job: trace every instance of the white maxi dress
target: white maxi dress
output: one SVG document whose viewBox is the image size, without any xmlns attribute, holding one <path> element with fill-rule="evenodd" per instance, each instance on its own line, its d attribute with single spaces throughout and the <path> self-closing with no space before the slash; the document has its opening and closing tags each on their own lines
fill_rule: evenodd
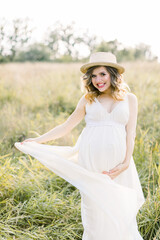
<svg viewBox="0 0 160 240">
<path fill-rule="evenodd" d="M 129 117 L 129 109 L 128 96 L 126 95 L 125 99 L 117 104 L 110 114 L 97 99 L 91 104 L 86 103 L 86 111 L 85 120 L 86 124 L 74 146 L 57 146 L 41 144 L 34 142 L 15 143 L 15 147 L 24 153 L 32 156 L 38 160 L 49 169 L 79 189 L 81 196 L 81 217 L 84 230 L 82 240 L 141 240 L 143 239 L 138 230 L 136 216 L 140 208 L 144 204 L 145 200 L 133 157 L 131 157 L 129 167 L 114 179 L 112 179 L 101 171 L 108 171 L 123 161 L 126 153 L 126 127 Z"/>
</svg>

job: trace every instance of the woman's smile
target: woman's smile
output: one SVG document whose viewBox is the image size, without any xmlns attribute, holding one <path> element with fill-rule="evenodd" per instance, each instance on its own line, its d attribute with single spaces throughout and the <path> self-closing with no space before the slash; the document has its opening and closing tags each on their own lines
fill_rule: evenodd
<svg viewBox="0 0 160 240">
<path fill-rule="evenodd" d="M 100 83 L 102 84 L 97 84 L 98 88 L 103 88 L 105 85 L 105 83 Z"/>
</svg>

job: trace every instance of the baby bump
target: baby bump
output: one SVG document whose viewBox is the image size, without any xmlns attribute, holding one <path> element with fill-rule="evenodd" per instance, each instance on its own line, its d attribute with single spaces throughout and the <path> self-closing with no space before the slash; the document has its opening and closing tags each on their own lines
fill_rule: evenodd
<svg viewBox="0 0 160 240">
<path fill-rule="evenodd" d="M 82 136 L 79 152 L 79 163 L 84 167 L 88 169 L 88 170 L 101 172 L 105 170 L 108 171 L 124 160 L 126 152 L 126 138 L 125 133 L 122 129 L 118 129 L 110 127 L 104 127 L 100 128 L 91 128 L 85 131 L 87 132 Z"/>
</svg>

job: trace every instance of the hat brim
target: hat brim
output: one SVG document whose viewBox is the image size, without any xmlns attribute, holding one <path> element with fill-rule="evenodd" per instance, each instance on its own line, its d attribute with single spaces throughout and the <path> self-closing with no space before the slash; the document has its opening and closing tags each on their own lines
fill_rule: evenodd
<svg viewBox="0 0 160 240">
<path fill-rule="evenodd" d="M 80 69 L 80 71 L 85 74 L 90 67 L 97 66 L 108 66 L 116 68 L 121 75 L 125 70 L 125 68 L 120 65 L 115 63 L 114 65 L 114 63 L 106 62 L 94 62 L 96 63 L 92 63 L 84 64 Z"/>
</svg>

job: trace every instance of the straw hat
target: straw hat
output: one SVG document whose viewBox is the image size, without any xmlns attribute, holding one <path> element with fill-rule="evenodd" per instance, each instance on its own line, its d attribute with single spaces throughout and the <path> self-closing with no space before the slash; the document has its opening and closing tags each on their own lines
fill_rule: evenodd
<svg viewBox="0 0 160 240">
<path fill-rule="evenodd" d="M 124 67 L 118 64 L 117 63 L 116 56 L 113 54 L 109 52 L 97 52 L 92 54 L 91 55 L 89 61 L 89 63 L 84 64 L 80 69 L 82 73 L 86 73 L 89 68 L 95 66 L 108 66 L 116 68 L 120 74 L 124 72 L 125 71 Z"/>
</svg>

